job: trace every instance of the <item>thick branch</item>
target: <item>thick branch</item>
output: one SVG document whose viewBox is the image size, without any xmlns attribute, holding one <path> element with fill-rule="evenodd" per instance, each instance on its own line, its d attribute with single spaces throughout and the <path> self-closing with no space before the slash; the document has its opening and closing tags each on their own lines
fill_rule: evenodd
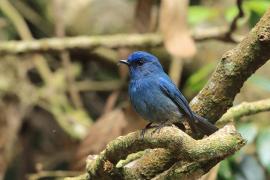
<svg viewBox="0 0 270 180">
<path fill-rule="evenodd" d="M 173 157 L 189 164 L 195 162 L 200 165 L 196 169 L 204 167 L 206 168 L 201 172 L 201 176 L 206 171 L 207 161 L 220 159 L 220 160 L 230 155 L 243 146 L 245 142 L 232 126 L 227 126 L 209 137 L 201 140 L 195 140 L 177 128 L 175 127 L 166 127 L 161 129 L 160 133 L 156 133 L 152 134 L 152 131 L 147 131 L 144 140 L 140 136 L 140 131 L 134 132 L 122 137 L 120 137 L 108 144 L 105 150 L 93 161 L 91 161 L 91 165 L 88 165 L 88 171 L 92 179 L 99 178 L 114 177 L 128 179 L 139 178 L 139 179 L 143 177 L 147 179 L 154 175 L 150 170 L 157 169 L 160 164 L 148 162 L 153 167 L 148 167 L 150 175 L 144 169 L 144 174 L 138 173 L 138 169 L 134 171 L 133 167 L 129 168 L 127 167 L 121 170 L 115 167 L 118 161 L 126 158 L 129 154 L 149 148 L 164 148 L 170 152 Z M 188 172 L 185 171 L 181 173 L 184 177 Z"/>
<path fill-rule="evenodd" d="M 246 38 L 233 49 L 224 54 L 220 61 L 220 62 L 212 76 L 205 87 L 203 89 L 191 102 L 192 109 L 199 114 L 207 118 L 212 122 L 216 122 L 227 110 L 228 108 L 232 106 L 232 103 L 236 95 L 240 90 L 244 83 L 247 79 L 252 74 L 267 61 L 270 57 L 270 9 L 269 9 L 261 19 L 257 25 L 251 31 Z"/>
</svg>

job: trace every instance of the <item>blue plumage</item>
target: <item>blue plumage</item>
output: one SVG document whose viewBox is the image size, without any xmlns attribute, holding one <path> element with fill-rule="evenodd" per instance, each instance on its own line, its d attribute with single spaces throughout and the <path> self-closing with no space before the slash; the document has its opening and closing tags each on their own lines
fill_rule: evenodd
<svg viewBox="0 0 270 180">
<path fill-rule="evenodd" d="M 121 60 L 120 62 L 128 65 L 130 74 L 129 93 L 130 99 L 133 106 L 137 113 L 141 115 L 145 119 L 153 123 L 158 123 L 161 128 L 164 124 L 181 122 L 184 116 L 188 118 L 188 121 L 193 131 L 198 130 L 207 135 L 211 134 L 217 130 L 217 128 L 205 119 L 192 112 L 189 106 L 187 101 L 180 91 L 164 71 L 159 61 L 156 57 L 149 53 L 141 51 L 136 51 L 129 56 L 127 60 Z"/>
</svg>

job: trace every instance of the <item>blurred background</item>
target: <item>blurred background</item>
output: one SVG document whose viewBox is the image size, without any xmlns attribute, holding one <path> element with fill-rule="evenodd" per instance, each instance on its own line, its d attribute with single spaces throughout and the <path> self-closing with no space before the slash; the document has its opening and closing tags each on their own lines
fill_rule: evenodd
<svg viewBox="0 0 270 180">
<path fill-rule="evenodd" d="M 213 71 L 223 53 L 232 48 L 246 35 L 270 6 L 270 0 L 226 0 L 173 0 L 169 1 L 151 0 L 15 0 L 0 0 L 0 179 L 56 179 L 61 177 L 77 175 L 84 171 L 86 158 L 90 154 L 98 154 L 108 142 L 121 135 L 143 128 L 146 122 L 139 118 L 130 106 L 127 93 L 128 77 L 127 67 L 117 65 L 118 59 L 124 59 L 135 50 L 144 50 L 152 53 L 159 57 L 165 69 L 179 87 L 189 101 L 200 91 Z M 263 180 L 270 179 L 270 114 L 266 112 L 234 120 L 238 130 L 248 140 L 248 144 L 236 154 L 221 162 L 215 169 L 214 175 L 204 178 L 210 180 L 216 179 L 225 180 Z M 267 63 L 248 80 L 235 100 L 236 105 L 244 101 L 254 101 L 267 98 L 270 94 L 270 63 Z M 77 44 L 68 50 L 65 46 L 57 49 L 46 50 L 47 46 L 39 52 L 17 53 L 19 46 L 12 46 L 8 53 L 3 53 L 2 49 L 9 41 L 20 40 L 30 43 L 34 39 L 38 40 L 44 38 L 61 38 L 54 41 L 58 42 L 63 38 L 71 38 L 67 41 Z M 98 42 L 97 45 L 86 47 L 74 41 L 76 37 L 80 37 L 82 42 L 89 41 Z"/>
</svg>

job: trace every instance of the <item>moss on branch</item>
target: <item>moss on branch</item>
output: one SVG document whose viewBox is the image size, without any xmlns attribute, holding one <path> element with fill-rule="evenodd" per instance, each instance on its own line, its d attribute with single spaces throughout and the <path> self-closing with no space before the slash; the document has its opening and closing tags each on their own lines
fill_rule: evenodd
<svg viewBox="0 0 270 180">
<path fill-rule="evenodd" d="M 105 179 L 109 178 L 132 179 L 142 178 L 146 179 L 153 178 L 153 176 L 164 171 L 164 164 L 155 162 L 158 152 L 159 154 L 159 158 L 166 153 L 168 153 L 162 158 L 168 158 L 168 155 L 179 161 L 184 162 L 185 165 L 195 162 L 198 163 L 194 169 L 201 168 L 201 175 L 206 172 L 207 167 L 213 167 L 206 163 L 207 162 L 218 159 L 213 165 L 213 166 L 218 162 L 239 149 L 245 144 L 245 142 L 232 126 L 226 126 L 213 135 L 201 140 L 195 140 L 182 131 L 175 127 L 166 127 L 161 129 L 160 133 L 152 133 L 151 129 L 147 132 L 143 140 L 140 136 L 140 131 L 135 132 L 118 138 L 108 144 L 105 150 L 94 160 L 90 162 L 91 164 L 86 166 L 89 168 L 87 170 L 91 178 L 105 178 Z M 147 164 L 147 169 L 143 166 L 137 166 L 138 161 L 132 164 L 134 165 L 128 165 L 121 168 L 116 168 L 116 164 L 121 160 L 126 158 L 129 154 L 149 148 L 164 148 L 167 152 L 160 153 L 156 150 L 155 153 L 148 154 L 149 163 L 144 160 L 144 164 Z M 183 170 L 182 175 L 185 176 L 188 172 Z M 160 168 L 161 165 L 163 169 Z"/>
</svg>

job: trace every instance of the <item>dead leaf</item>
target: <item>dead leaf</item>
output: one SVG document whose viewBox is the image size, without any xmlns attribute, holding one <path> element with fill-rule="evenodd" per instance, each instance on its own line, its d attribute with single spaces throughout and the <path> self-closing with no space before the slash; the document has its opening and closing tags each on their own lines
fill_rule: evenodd
<svg viewBox="0 0 270 180">
<path fill-rule="evenodd" d="M 196 48 L 193 40 L 188 29 L 187 22 L 187 17 L 189 0 L 163 0 L 161 1 L 160 18 L 160 29 L 164 38 L 165 44 L 165 46 L 168 52 L 173 56 L 181 58 L 187 58 L 193 56 L 196 52 Z"/>
<path fill-rule="evenodd" d="M 135 24 L 136 30 L 140 33 L 142 33 L 149 32 L 151 23 L 151 13 L 153 0 L 138 0 L 137 2 L 135 14 Z"/>
</svg>

